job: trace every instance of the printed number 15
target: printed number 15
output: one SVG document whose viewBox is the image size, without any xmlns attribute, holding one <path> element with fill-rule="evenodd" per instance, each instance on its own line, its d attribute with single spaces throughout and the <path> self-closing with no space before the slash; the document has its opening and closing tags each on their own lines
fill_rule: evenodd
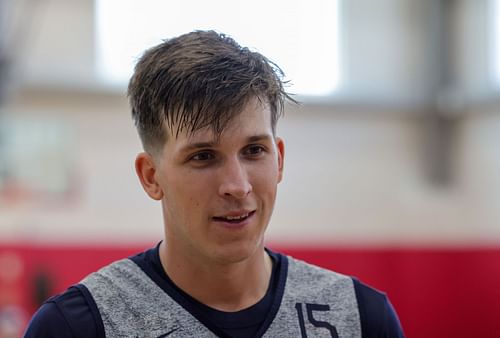
<svg viewBox="0 0 500 338">
<path fill-rule="evenodd" d="M 320 328 L 324 328 L 329 330 L 332 338 L 338 338 L 338 334 L 336 328 L 328 322 L 316 320 L 313 315 L 313 311 L 329 311 L 330 307 L 327 305 L 316 304 L 312 304 L 306 303 L 305 306 L 307 314 L 307 318 L 310 323 L 314 326 Z M 296 303 L 295 307 L 297 311 L 301 333 L 302 338 L 307 338 L 306 328 L 305 327 L 304 317 L 302 307 L 302 303 Z"/>
</svg>

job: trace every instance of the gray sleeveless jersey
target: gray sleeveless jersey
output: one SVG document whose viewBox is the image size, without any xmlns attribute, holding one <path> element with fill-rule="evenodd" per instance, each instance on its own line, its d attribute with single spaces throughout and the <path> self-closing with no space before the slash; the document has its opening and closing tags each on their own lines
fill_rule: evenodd
<svg viewBox="0 0 500 338">
<path fill-rule="evenodd" d="M 106 337 L 211 337 L 217 336 L 173 299 L 152 280 L 131 260 L 125 259 L 116 262 L 86 277 L 81 283 L 86 286 L 96 303 L 104 325 Z M 285 287 L 278 311 L 262 337 L 361 337 L 360 319 L 353 282 L 350 277 L 313 266 L 288 256 L 288 272 Z"/>
</svg>

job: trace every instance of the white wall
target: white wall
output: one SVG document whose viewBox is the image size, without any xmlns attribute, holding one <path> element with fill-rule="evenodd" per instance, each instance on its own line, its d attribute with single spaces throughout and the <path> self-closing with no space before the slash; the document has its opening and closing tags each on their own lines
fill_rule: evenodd
<svg viewBox="0 0 500 338">
<path fill-rule="evenodd" d="M 268 237 L 272 242 L 395 245 L 407 243 L 429 244 L 492 244 L 500 241 L 500 153 L 496 147 L 500 142 L 500 118 L 497 107 L 469 110 L 456 117 L 452 144 L 453 184 L 443 187 L 432 185 L 425 172 L 426 110 L 383 111 L 381 106 L 361 111 L 323 104 L 306 104 L 299 107 L 289 107 L 278 129 L 287 142 L 285 177 L 280 187 L 277 206 Z M 69 242 L 117 242 L 154 241 L 162 235 L 161 212 L 158 203 L 148 200 L 134 174 L 133 161 L 140 147 L 130 116 L 124 94 L 102 89 L 96 81 L 93 62 L 92 0 L 71 1 L 51 0 L 36 8 L 40 16 L 33 20 L 33 29 L 18 64 L 17 92 L 0 111 L 7 117 L 64 122 L 73 133 L 72 148 L 77 180 L 75 198 L 61 205 L 45 201 L 0 204 L 0 241 Z M 344 3 L 345 18 L 357 18 L 363 23 L 343 22 L 350 29 L 343 42 L 350 47 L 344 67 L 350 78 L 351 99 L 360 92 L 359 101 L 370 102 L 365 94 L 371 92 L 381 103 L 395 93 L 400 93 L 401 102 L 417 101 L 426 96 L 426 27 L 422 25 L 428 2 L 380 0 L 376 4 L 351 0 Z M 373 30 L 383 34 L 362 37 L 364 32 Z M 395 57 L 389 68 L 383 60 Z"/>
<path fill-rule="evenodd" d="M 444 188 L 433 186 L 426 177 L 423 160 L 423 123 L 421 119 L 402 115 L 379 115 L 368 118 L 365 114 L 333 112 L 326 109 L 302 107 L 288 110 L 278 129 L 286 141 L 286 156 L 285 177 L 280 187 L 277 206 L 269 233 L 269 239 L 276 242 L 355 243 L 372 244 L 493 243 L 500 239 L 498 220 L 500 216 L 500 159 L 495 145 L 500 142 L 500 116 L 485 113 L 468 115 L 458 123 L 455 146 L 454 184 Z M 74 130 L 74 160 L 78 173 L 77 198 L 62 205 L 54 205 L 45 201 L 0 206 L 0 236 L 3 240 L 125 242 L 153 240 L 161 236 L 161 213 L 158 203 L 150 200 L 142 191 L 134 172 L 133 163 L 136 153 L 141 150 L 124 98 L 89 94 L 82 96 L 46 92 L 42 94 L 28 93 L 5 109 L 8 114 L 30 118 L 63 121 Z"/>
</svg>

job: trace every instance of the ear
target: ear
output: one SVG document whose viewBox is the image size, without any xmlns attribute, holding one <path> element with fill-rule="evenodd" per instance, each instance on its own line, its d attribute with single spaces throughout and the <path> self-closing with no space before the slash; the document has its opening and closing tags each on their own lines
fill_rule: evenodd
<svg viewBox="0 0 500 338">
<path fill-rule="evenodd" d="M 135 166 L 136 172 L 145 192 L 153 199 L 157 200 L 161 200 L 163 197 L 163 192 L 161 188 L 156 179 L 156 172 L 157 168 L 153 158 L 150 154 L 144 152 L 138 154 L 135 161 Z"/>
<path fill-rule="evenodd" d="M 283 175 L 284 162 L 285 148 L 283 139 L 282 139 L 278 137 L 276 139 L 277 152 L 278 156 L 278 182 L 281 182 Z"/>
</svg>

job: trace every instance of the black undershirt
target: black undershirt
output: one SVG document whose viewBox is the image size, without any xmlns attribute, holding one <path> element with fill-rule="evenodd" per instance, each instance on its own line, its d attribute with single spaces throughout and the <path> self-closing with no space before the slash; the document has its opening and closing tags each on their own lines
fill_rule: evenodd
<svg viewBox="0 0 500 338">
<path fill-rule="evenodd" d="M 218 332 L 222 332 L 229 337 L 240 337 L 238 338 L 254 337 L 265 320 L 273 302 L 278 285 L 278 277 L 281 264 L 280 256 L 268 251 L 273 263 L 272 271 L 269 285 L 266 293 L 260 301 L 253 305 L 245 309 L 234 312 L 227 312 L 214 309 L 198 301 L 186 293 L 174 284 L 165 272 L 161 263 L 159 255 L 159 243 L 155 248 L 144 252 L 145 257 L 137 257 L 137 261 L 142 260 L 142 265 L 150 263 L 150 266 L 161 279 L 182 298 L 181 305 L 188 308 L 191 313 L 197 313 L 201 315 L 200 319 L 208 327 L 216 327 Z"/>
</svg>

